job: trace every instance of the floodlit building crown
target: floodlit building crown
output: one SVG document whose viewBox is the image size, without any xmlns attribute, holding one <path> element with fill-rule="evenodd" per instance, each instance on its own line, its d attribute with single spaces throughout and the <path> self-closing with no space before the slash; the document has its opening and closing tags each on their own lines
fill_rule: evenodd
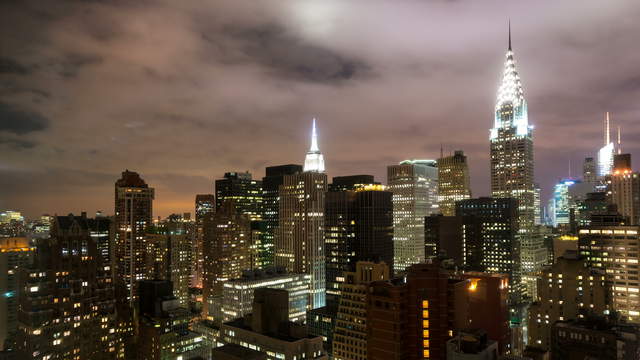
<svg viewBox="0 0 640 360">
<path fill-rule="evenodd" d="M 325 169 L 324 160 L 323 156 L 319 149 L 317 140 L 316 121 L 314 117 L 312 125 L 312 130 L 311 145 L 309 150 L 306 155 L 303 172 L 315 172 L 324 173 Z"/>
</svg>

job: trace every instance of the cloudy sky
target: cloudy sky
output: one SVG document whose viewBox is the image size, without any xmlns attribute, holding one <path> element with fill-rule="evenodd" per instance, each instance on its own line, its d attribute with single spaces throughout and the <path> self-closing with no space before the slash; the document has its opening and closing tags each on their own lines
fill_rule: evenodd
<svg viewBox="0 0 640 360">
<path fill-rule="evenodd" d="M 640 3 L 636 0 L 621 1 L 359 1 L 355 0 L 239 1 L 189 0 L 105 1 L 4 0 L 0 6 L 0 209 L 19 209 L 31 218 L 40 214 L 103 210 L 113 213 L 114 182 L 125 168 L 139 172 L 156 191 L 155 216 L 191 210 L 195 194 L 213 192 L 212 182 L 226 171 L 249 171 L 262 178 L 265 166 L 303 162 L 312 117 L 318 117 L 320 143 L 330 176 L 368 173 L 385 182 L 386 166 L 407 158 L 436 158 L 442 143 L 446 152 L 462 148 L 469 157 L 474 195 L 489 194 L 488 129 L 492 126 L 495 96 L 507 45 L 507 20 L 512 21 L 513 45 L 535 130 L 536 177 L 546 196 L 559 177 L 580 173 L 582 160 L 602 146 L 603 112 L 611 111 L 613 126 L 622 126 L 624 151 L 634 154 L 636 170 L 640 166 Z"/>
</svg>

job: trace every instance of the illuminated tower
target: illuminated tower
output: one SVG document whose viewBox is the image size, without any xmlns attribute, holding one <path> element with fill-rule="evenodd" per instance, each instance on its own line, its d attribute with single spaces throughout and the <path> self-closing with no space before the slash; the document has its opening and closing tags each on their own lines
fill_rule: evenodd
<svg viewBox="0 0 640 360">
<path fill-rule="evenodd" d="M 317 138 L 314 120 L 311 149 L 307 153 L 305 161 L 304 172 L 288 175 L 284 175 L 282 184 L 279 188 L 279 222 L 275 238 L 275 265 L 285 267 L 289 272 L 311 274 L 311 287 L 309 303 L 310 309 L 314 309 L 325 306 L 325 291 L 326 287 L 324 230 L 325 224 L 325 198 L 328 186 L 327 177 L 324 171 L 324 162 L 317 145 Z"/>
<path fill-rule="evenodd" d="M 324 160 L 323 156 L 319 149 L 317 138 L 316 123 L 315 118 L 313 120 L 311 145 L 309 150 L 306 155 L 304 166 L 304 172 L 313 172 L 324 173 L 325 169 Z"/>
</svg>

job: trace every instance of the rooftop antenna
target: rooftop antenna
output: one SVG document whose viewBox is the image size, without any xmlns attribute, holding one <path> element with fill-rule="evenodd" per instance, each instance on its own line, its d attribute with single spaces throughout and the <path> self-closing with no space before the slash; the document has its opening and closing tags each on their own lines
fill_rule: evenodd
<svg viewBox="0 0 640 360">
<path fill-rule="evenodd" d="M 441 142 L 440 147 L 440 158 L 443 158 L 443 145 Z"/>
<path fill-rule="evenodd" d="M 511 38 L 511 33 L 510 18 L 508 21 L 508 50 L 512 51 Z"/>
<path fill-rule="evenodd" d="M 605 146 L 609 144 L 610 142 L 610 121 L 609 112 L 606 112 L 605 123 L 605 135 L 604 133 Z"/>
</svg>

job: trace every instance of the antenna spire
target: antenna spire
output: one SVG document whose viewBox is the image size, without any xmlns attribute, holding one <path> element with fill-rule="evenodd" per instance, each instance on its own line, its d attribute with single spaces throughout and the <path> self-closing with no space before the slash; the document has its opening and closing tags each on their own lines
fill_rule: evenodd
<svg viewBox="0 0 640 360">
<path fill-rule="evenodd" d="M 508 21 L 508 50 L 512 51 L 511 36 L 511 31 L 510 18 Z"/>
<path fill-rule="evenodd" d="M 313 117 L 312 128 L 312 137 L 311 141 L 310 152 L 318 152 L 319 150 L 317 139 L 316 123 L 316 119 L 314 118 Z"/>
<path fill-rule="evenodd" d="M 605 146 L 609 144 L 610 142 L 610 121 L 609 112 L 606 112 L 605 123 L 605 132 L 604 136 Z"/>
<path fill-rule="evenodd" d="M 618 150 L 618 154 L 620 154 L 622 153 L 621 142 L 621 128 L 619 125 L 617 128 L 617 138 Z"/>
</svg>

